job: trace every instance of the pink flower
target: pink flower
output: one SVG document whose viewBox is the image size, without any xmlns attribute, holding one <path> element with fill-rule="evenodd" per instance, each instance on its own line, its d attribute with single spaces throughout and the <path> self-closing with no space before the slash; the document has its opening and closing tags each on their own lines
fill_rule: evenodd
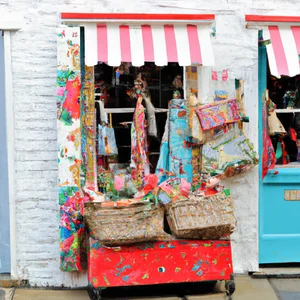
<svg viewBox="0 0 300 300">
<path fill-rule="evenodd" d="M 124 188 L 125 182 L 124 176 L 118 175 L 117 174 L 114 178 L 114 187 L 116 191 L 120 191 Z"/>
<path fill-rule="evenodd" d="M 57 88 L 57 92 L 56 90 L 57 96 L 63 96 L 66 89 L 64 88 L 66 87 L 61 87 Z"/>
</svg>

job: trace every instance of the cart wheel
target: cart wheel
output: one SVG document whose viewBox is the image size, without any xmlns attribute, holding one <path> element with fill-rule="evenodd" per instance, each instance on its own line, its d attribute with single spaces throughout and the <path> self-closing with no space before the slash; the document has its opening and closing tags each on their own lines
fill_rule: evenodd
<svg viewBox="0 0 300 300">
<path fill-rule="evenodd" d="M 227 297 L 227 300 L 231 300 L 233 298 L 231 297 L 232 295 L 235 291 L 235 285 L 234 281 L 226 281 L 225 284 L 226 293 Z"/>
<path fill-rule="evenodd" d="M 102 289 L 100 288 L 95 288 L 91 285 L 89 285 L 88 288 L 88 293 L 91 300 L 101 300 L 102 298 L 101 299 Z"/>
</svg>

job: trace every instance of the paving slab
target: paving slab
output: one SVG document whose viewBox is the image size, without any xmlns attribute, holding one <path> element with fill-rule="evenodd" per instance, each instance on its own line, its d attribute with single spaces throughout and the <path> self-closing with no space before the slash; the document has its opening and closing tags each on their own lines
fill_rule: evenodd
<svg viewBox="0 0 300 300">
<path fill-rule="evenodd" d="M 151 300 L 155 299 L 158 300 L 156 299 L 169 300 L 180 300 L 183 298 L 175 297 L 153 297 L 137 298 L 133 297 L 127 298 L 129 297 L 125 298 L 123 298 L 117 297 L 119 298 L 114 298 L 114 300 L 118 299 L 119 300 Z M 107 298 L 103 298 L 104 300 Z M 108 297 L 107 300 L 109 299 Z M 112 297 L 111 299 L 113 299 Z"/>
<path fill-rule="evenodd" d="M 187 300 L 224 300 L 225 298 L 225 293 L 221 292 L 222 293 L 209 294 L 205 295 L 201 295 L 185 296 L 185 298 Z"/>
<path fill-rule="evenodd" d="M 88 300 L 90 299 L 88 295 L 87 291 L 81 290 L 62 290 L 58 291 L 52 290 L 27 289 L 16 289 L 13 299 L 14 300 Z"/>
<path fill-rule="evenodd" d="M 12 288 L 0 288 L 0 300 L 11 300 L 13 299 L 14 289 Z"/>
<path fill-rule="evenodd" d="M 104 297 L 103 296 L 103 300 L 152 300 L 156 299 L 171 300 L 182 300 L 182 298 L 178 297 L 116 297 L 112 298 L 106 297 L 108 298 Z"/>
<path fill-rule="evenodd" d="M 299 300 L 300 298 L 300 279 L 269 279 L 270 282 L 273 287 L 277 293 L 277 294 L 281 300 Z"/>
<path fill-rule="evenodd" d="M 254 279 L 249 276 L 235 276 L 234 280 L 235 282 L 236 288 L 235 292 L 232 297 L 233 300 L 263 300 L 261 299 L 270 300 L 278 300 L 278 298 L 276 294 L 268 280 L 263 278 L 261 279 Z"/>
</svg>

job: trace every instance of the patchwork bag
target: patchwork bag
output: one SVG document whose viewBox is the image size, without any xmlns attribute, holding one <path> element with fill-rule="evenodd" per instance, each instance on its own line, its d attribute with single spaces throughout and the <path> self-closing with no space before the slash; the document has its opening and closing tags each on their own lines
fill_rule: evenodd
<svg viewBox="0 0 300 300">
<path fill-rule="evenodd" d="M 227 100 L 225 101 L 220 101 L 200 107 L 200 108 L 196 109 L 196 113 L 200 121 L 203 130 L 210 130 L 221 126 L 226 124 L 238 122 L 240 118 L 239 108 L 236 100 Z"/>
<path fill-rule="evenodd" d="M 233 124 L 230 128 L 226 128 L 220 132 L 213 138 L 210 141 L 203 145 L 202 152 L 202 171 L 209 174 L 220 178 L 221 179 L 230 177 L 248 170 L 258 163 L 258 157 L 253 146 L 238 127 L 238 124 Z"/>
</svg>

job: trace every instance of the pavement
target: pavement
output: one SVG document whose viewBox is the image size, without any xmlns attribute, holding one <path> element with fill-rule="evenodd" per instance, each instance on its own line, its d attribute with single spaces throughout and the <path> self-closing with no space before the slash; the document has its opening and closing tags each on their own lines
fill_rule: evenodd
<svg viewBox="0 0 300 300">
<path fill-rule="evenodd" d="M 300 279 L 257 278 L 253 278 L 249 276 L 235 276 L 236 290 L 232 297 L 233 300 L 296 300 L 300 300 Z M 0 300 L 82 300 L 89 300 L 90 298 L 85 290 L 50 290 L 21 288 L 0 288 Z M 173 300 L 178 300 L 182 299 L 187 300 L 224 300 L 225 298 L 223 283 L 218 282 L 216 286 L 209 293 L 203 294 L 199 291 L 195 294 L 191 293 L 191 290 L 185 290 L 186 293 L 184 297 L 178 297 L 175 293 L 176 289 L 171 289 L 175 292 L 173 295 L 163 296 L 140 296 L 140 297 L 124 295 L 111 298 L 104 297 L 103 299 L 146 300 L 154 299 Z"/>
</svg>

